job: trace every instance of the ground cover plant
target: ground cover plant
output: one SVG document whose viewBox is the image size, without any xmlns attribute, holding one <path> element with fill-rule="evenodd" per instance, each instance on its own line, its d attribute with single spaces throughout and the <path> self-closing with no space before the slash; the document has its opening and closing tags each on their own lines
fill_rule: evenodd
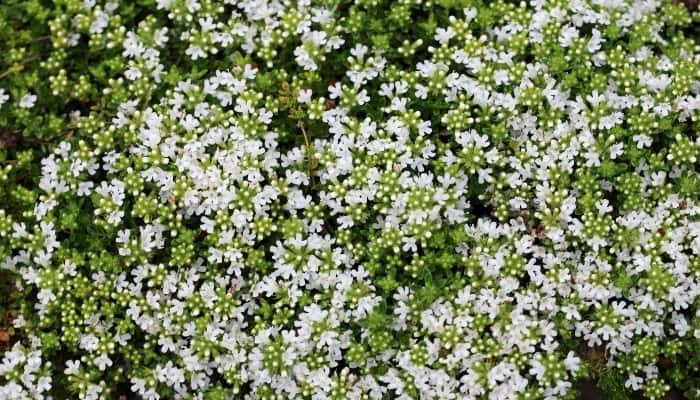
<svg viewBox="0 0 700 400">
<path fill-rule="evenodd" d="M 139 0 L 135 1 L 7 0 L 0 4 L 0 338 L 5 350 L 0 363 L 0 399 L 574 399 L 581 395 L 576 382 L 591 381 L 614 399 L 700 399 L 700 53 L 697 15 L 675 0 L 634 0 L 352 0 Z"/>
</svg>

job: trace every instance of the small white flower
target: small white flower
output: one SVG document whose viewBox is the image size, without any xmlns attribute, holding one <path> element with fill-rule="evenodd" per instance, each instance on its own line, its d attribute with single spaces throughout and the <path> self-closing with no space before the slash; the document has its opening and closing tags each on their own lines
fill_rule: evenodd
<svg viewBox="0 0 700 400">
<path fill-rule="evenodd" d="M 100 354 L 99 356 L 94 359 L 94 362 L 100 371 L 104 371 L 105 369 L 113 364 L 112 360 L 109 358 L 104 354 Z"/>
<path fill-rule="evenodd" d="M 632 375 L 630 375 L 628 379 L 627 379 L 625 383 L 625 387 L 635 391 L 640 389 L 643 382 L 643 379 L 640 377 Z"/>
<path fill-rule="evenodd" d="M 581 359 L 575 355 L 573 351 L 570 351 L 564 361 L 564 364 L 567 370 L 573 374 L 575 374 L 578 370 L 580 365 Z"/>
<path fill-rule="evenodd" d="M 33 107 L 35 104 L 37 97 L 36 95 L 30 94 L 25 94 L 21 99 L 19 105 L 20 107 L 28 109 Z"/>
<path fill-rule="evenodd" d="M 614 160 L 615 159 L 624 153 L 624 144 L 622 143 L 614 143 L 610 148 L 610 158 Z"/>
<path fill-rule="evenodd" d="M 307 104 L 311 101 L 312 91 L 311 89 L 302 89 L 300 90 L 299 91 L 298 97 L 297 99 L 299 103 Z"/>
<path fill-rule="evenodd" d="M 74 375 L 78 373 L 81 361 L 77 360 L 68 360 L 66 363 L 66 367 L 64 371 L 65 375 Z"/>
<path fill-rule="evenodd" d="M 642 134 L 638 134 L 633 136 L 633 139 L 637 145 L 637 148 L 640 149 L 651 146 L 652 142 L 652 139 L 648 136 Z"/>
<path fill-rule="evenodd" d="M 444 44 L 448 43 L 451 38 L 455 36 L 455 32 L 453 31 L 451 27 L 449 27 L 445 29 L 443 28 L 437 28 L 435 36 L 435 40 L 436 40 L 441 44 L 445 45 Z"/>
<path fill-rule="evenodd" d="M 6 93 L 5 89 L 0 88 L 0 107 L 8 100 L 10 96 L 7 94 Z"/>
</svg>

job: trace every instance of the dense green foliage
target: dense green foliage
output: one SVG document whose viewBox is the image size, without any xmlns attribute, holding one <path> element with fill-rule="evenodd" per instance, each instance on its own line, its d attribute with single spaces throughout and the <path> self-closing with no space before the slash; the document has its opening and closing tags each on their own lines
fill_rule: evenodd
<svg viewBox="0 0 700 400">
<path fill-rule="evenodd" d="M 82 1 L 4 0 L 0 6 L 0 295 L 0 330 L 12 338 L 0 367 L 0 399 L 80 398 L 215 399 L 575 399 L 577 380 L 593 380 L 614 399 L 629 399 L 634 393 L 656 400 L 672 393 L 700 400 L 700 59 L 698 15 L 668 0 L 536 0 L 525 2 L 473 0 L 237 1 L 190 0 Z"/>
</svg>

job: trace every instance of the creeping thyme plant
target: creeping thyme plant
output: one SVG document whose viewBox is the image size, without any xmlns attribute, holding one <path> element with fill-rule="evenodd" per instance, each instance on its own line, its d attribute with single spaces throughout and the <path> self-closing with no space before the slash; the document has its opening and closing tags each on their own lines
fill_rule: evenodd
<svg viewBox="0 0 700 400">
<path fill-rule="evenodd" d="M 0 365 L 0 399 L 519 399 L 576 399 L 580 380 L 591 380 L 620 399 L 635 395 L 658 400 L 670 394 L 700 400 L 700 57 L 698 15 L 669 0 L 160 0 L 116 1 L 88 0 L 9 0 L 0 4 L 0 281 L 5 349 Z"/>
</svg>

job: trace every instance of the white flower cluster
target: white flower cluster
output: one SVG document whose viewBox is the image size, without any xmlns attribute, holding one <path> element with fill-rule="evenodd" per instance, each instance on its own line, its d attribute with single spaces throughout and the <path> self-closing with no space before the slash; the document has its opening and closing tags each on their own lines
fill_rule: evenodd
<svg viewBox="0 0 700 400">
<path fill-rule="evenodd" d="M 31 220 L 0 229 L 19 249 L 0 263 L 21 276 L 21 289 L 37 296 L 21 320 L 42 333 L 28 351 L 16 345 L 0 365 L 2 399 L 43 398 L 58 375 L 80 399 L 113 398 L 118 383 L 143 399 L 555 399 L 575 397 L 574 383 L 587 370 L 581 347 L 604 348 L 604 365 L 623 374 L 627 387 L 659 399 L 670 385 L 658 362 L 700 341 L 700 205 L 697 188 L 700 140 L 694 127 L 700 105 L 697 49 L 671 34 L 678 8 L 658 1 L 533 1 L 517 6 L 502 2 L 453 14 L 428 37 L 390 49 L 358 35 L 353 13 L 311 2 L 158 0 L 170 20 L 190 26 L 182 32 L 148 23 L 123 34 L 124 80 L 131 94 L 102 126 L 91 128 L 94 115 L 79 117 L 93 137 L 63 143 L 42 161 L 41 193 Z M 172 81 L 163 60 L 165 51 L 181 51 L 193 64 L 241 51 L 217 67 Z M 64 349 L 64 363 L 53 370 L 41 361 L 41 346 Z M 89 31 L 100 34 L 112 17 L 101 10 Z M 479 25 L 484 13 L 499 15 L 485 29 Z M 37 96 L 26 95 L 21 106 L 31 108 Z M 617 36 L 642 41 L 621 47 Z M 422 2 L 398 2 L 408 11 Z"/>
<path fill-rule="evenodd" d="M 51 363 L 42 359 L 41 342 L 37 337 L 30 337 L 31 345 L 30 349 L 25 349 L 18 343 L 5 353 L 0 368 L 0 375 L 7 377 L 9 382 L 4 385 L 0 386 L 0 396 L 4 399 L 11 400 L 44 398 L 51 388 L 52 379 L 50 367 Z"/>
</svg>

